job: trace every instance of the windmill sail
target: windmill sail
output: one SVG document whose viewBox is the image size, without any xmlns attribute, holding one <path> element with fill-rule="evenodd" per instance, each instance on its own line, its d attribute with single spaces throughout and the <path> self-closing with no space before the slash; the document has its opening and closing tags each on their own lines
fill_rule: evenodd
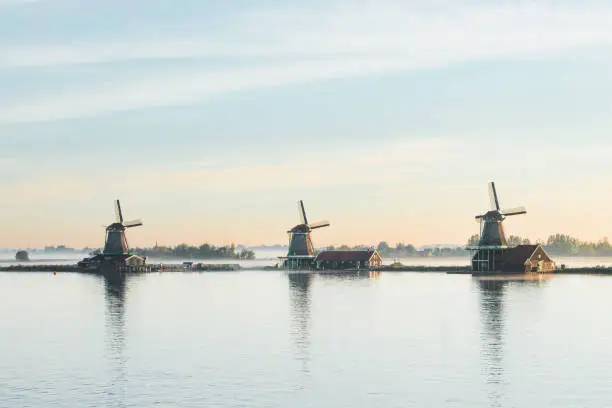
<svg viewBox="0 0 612 408">
<path fill-rule="evenodd" d="M 138 219 L 139 220 L 135 220 L 124 223 L 124 225 L 127 229 L 128 228 L 139 226 L 142 226 L 143 224 L 142 220 Z"/>
<path fill-rule="evenodd" d="M 116 222 L 119 223 L 123 223 L 123 218 L 119 199 L 115 200 L 115 208 Z"/>
<path fill-rule="evenodd" d="M 523 214 L 526 214 L 527 212 L 525 207 L 515 207 L 517 208 L 507 209 L 501 211 L 502 215 L 507 216 Z"/>
<path fill-rule="evenodd" d="M 308 223 L 305 208 L 302 200 L 300 200 L 299 203 L 300 221 L 301 219 L 302 224 L 307 225 L 308 225 Z"/>
<path fill-rule="evenodd" d="M 310 229 L 315 229 L 329 226 L 330 225 L 329 221 L 325 221 L 327 220 L 323 221 L 319 221 L 308 225 Z"/>
<path fill-rule="evenodd" d="M 489 185 L 489 194 L 491 205 L 491 209 L 499 211 L 500 207 L 498 198 L 494 182 L 490 182 Z"/>
</svg>

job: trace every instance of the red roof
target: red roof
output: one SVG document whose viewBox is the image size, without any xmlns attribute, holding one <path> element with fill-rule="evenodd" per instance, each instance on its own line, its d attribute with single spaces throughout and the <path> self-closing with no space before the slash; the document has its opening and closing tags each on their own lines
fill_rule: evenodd
<svg viewBox="0 0 612 408">
<path fill-rule="evenodd" d="M 356 250 L 354 251 L 323 251 L 318 254 L 315 261 L 367 261 L 377 252 L 374 250 Z"/>
</svg>

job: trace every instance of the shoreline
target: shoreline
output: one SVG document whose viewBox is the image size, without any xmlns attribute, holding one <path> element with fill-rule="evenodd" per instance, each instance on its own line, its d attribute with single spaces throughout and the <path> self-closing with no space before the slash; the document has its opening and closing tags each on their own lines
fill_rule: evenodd
<svg viewBox="0 0 612 408">
<path fill-rule="evenodd" d="M 496 272 L 484 274 L 477 274 L 473 273 L 470 266 L 438 266 L 416 265 L 394 266 L 387 265 L 379 268 L 342 270 L 293 270 L 268 266 L 245 267 L 238 264 L 200 264 L 192 266 L 187 266 L 183 264 L 151 264 L 138 267 L 134 267 L 130 270 L 125 271 L 125 273 L 183 272 L 222 272 L 258 270 L 263 271 L 278 271 L 296 273 L 327 274 L 355 274 L 375 272 L 387 272 L 438 273 L 481 276 L 497 276 L 508 275 L 517 276 L 545 274 L 537 272 L 527 273 L 517 272 L 519 273 Z M 0 272 L 41 272 L 98 273 L 100 271 L 84 270 L 75 264 L 42 264 L 30 265 L 24 263 L 6 266 L 0 266 Z M 590 267 L 581 267 L 558 269 L 552 272 L 548 272 L 544 275 L 612 275 L 612 266 L 594 266 Z"/>
</svg>

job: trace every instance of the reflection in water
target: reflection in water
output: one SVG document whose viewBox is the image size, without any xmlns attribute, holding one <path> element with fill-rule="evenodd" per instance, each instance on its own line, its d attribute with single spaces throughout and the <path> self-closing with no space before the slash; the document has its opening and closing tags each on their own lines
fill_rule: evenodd
<svg viewBox="0 0 612 408">
<path fill-rule="evenodd" d="M 504 370 L 503 360 L 505 347 L 503 335 L 504 331 L 504 294 L 510 285 L 524 286 L 530 284 L 539 285 L 543 280 L 543 275 L 538 275 L 534 278 L 525 275 L 515 279 L 503 278 L 485 278 L 477 280 L 480 296 L 480 310 L 483 330 L 481 334 L 481 354 L 490 402 L 490 407 L 500 407 L 504 406 L 503 402 Z"/>
<path fill-rule="evenodd" d="M 311 302 L 310 295 L 310 288 L 312 276 L 308 273 L 288 273 L 288 277 L 290 289 L 291 329 L 291 334 L 294 340 L 296 347 L 296 358 L 302 362 L 302 367 L 304 372 L 308 372 L 307 364 L 310 358 L 309 353 L 310 340 L 309 337 L 310 315 L 310 306 Z"/>
<path fill-rule="evenodd" d="M 291 323 L 291 336 L 294 341 L 296 349 L 295 355 L 297 360 L 302 362 L 302 371 L 309 373 L 308 364 L 310 360 L 310 344 L 311 284 L 313 277 L 312 273 L 302 272 L 288 272 L 287 275 L 289 281 L 290 297 Z M 330 273 L 317 274 L 317 279 L 324 280 L 346 280 L 365 279 L 376 280 L 380 279 L 380 272 L 366 271 L 360 271 L 346 274 Z"/>
<path fill-rule="evenodd" d="M 481 335 L 482 342 L 481 351 L 486 368 L 487 382 L 498 384 L 502 382 L 503 366 L 502 362 L 504 345 L 503 338 L 504 321 L 503 320 L 503 302 L 504 290 L 509 281 L 493 280 L 479 280 L 478 282 L 480 293 L 480 306 L 483 331 Z"/>
<path fill-rule="evenodd" d="M 125 355 L 125 314 L 126 276 L 105 276 L 104 281 L 105 293 L 106 315 L 105 323 L 106 327 L 106 337 L 107 359 L 109 363 L 111 373 L 110 380 L 107 390 L 108 396 L 113 403 L 113 406 L 124 406 L 127 381 L 125 372 L 127 363 L 127 359 Z"/>
</svg>

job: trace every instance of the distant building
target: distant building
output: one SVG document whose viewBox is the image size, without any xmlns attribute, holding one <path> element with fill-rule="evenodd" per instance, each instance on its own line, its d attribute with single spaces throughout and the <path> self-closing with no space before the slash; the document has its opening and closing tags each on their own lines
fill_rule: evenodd
<svg viewBox="0 0 612 408">
<path fill-rule="evenodd" d="M 367 250 L 347 251 L 323 251 L 318 254 L 314 260 L 314 265 L 316 269 L 324 270 L 327 269 L 338 269 L 342 270 L 347 269 L 368 269 L 382 266 L 382 259 L 378 251 L 372 249 Z"/>
<path fill-rule="evenodd" d="M 141 265 L 145 265 L 146 263 L 146 258 L 135 255 L 129 255 L 125 257 L 125 264 L 128 265 L 132 266 Z"/>
<path fill-rule="evenodd" d="M 494 272 L 515 273 L 538 272 L 551 272 L 555 270 L 556 266 L 554 262 L 542 247 L 541 245 L 520 245 L 512 248 L 486 248 L 482 247 L 476 250 L 472 258 L 472 268 L 475 273 L 489 273 Z"/>
</svg>

